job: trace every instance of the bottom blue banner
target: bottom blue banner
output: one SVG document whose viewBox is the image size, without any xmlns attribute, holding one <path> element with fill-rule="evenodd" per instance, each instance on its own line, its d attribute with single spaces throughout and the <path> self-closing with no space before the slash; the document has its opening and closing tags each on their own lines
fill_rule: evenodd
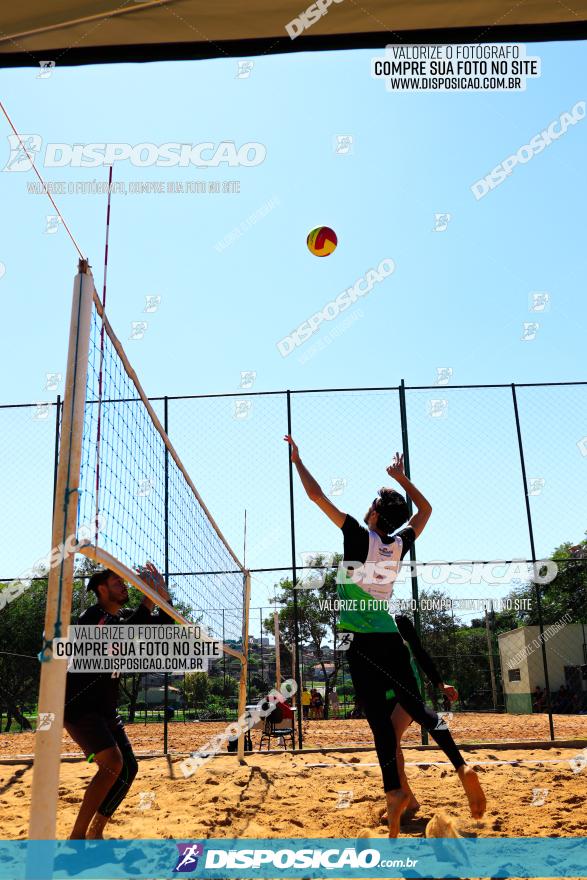
<svg viewBox="0 0 587 880">
<path fill-rule="evenodd" d="M 74 841 L 0 841 L 0 880 L 51 880 L 59 878 L 94 878 L 98 880 L 123 880 L 127 878 L 173 878 L 182 875 L 198 878 L 309 878 L 543 878 L 584 877 L 587 864 L 587 838 L 548 838 L 435 839 L 406 839 L 392 840 L 376 838 L 342 839 L 251 839 Z"/>
</svg>

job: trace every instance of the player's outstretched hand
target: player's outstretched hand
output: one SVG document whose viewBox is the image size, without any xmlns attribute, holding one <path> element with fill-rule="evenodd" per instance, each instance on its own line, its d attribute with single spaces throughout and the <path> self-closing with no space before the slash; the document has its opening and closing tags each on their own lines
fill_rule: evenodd
<svg viewBox="0 0 587 880">
<path fill-rule="evenodd" d="M 392 463 L 386 470 L 389 476 L 393 478 L 397 479 L 398 476 L 404 476 L 404 456 L 398 452 L 396 452 Z"/>
<path fill-rule="evenodd" d="M 289 443 L 291 452 L 291 460 L 294 464 L 300 460 L 298 448 L 291 435 L 285 435 L 284 440 Z"/>
<path fill-rule="evenodd" d="M 154 565 L 153 563 L 147 562 L 144 566 L 138 567 L 137 571 L 142 580 L 159 594 L 166 602 L 170 602 L 170 596 L 165 584 L 165 580 Z"/>
</svg>

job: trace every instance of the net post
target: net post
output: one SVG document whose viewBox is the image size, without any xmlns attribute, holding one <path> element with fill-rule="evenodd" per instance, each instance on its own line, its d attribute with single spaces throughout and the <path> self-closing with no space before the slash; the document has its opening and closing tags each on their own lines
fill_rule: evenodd
<svg viewBox="0 0 587 880">
<path fill-rule="evenodd" d="M 56 412 L 55 435 L 54 460 L 53 498 L 52 509 L 54 512 L 57 486 L 57 478 L 59 455 L 60 425 L 61 401 L 61 397 L 58 393 L 56 400 Z"/>
<path fill-rule="evenodd" d="M 404 468 L 406 476 L 411 480 L 407 414 L 405 391 L 405 382 L 403 378 L 399 387 L 399 397 L 402 440 L 402 448 L 404 459 Z M 414 614 L 414 626 L 419 639 L 421 640 L 421 624 L 417 567 L 412 564 L 417 560 L 414 543 L 409 552 L 412 571 L 411 579 L 412 593 L 412 598 L 415 603 Z M 421 726 L 421 741 L 423 745 L 428 745 L 428 732 Z M 413 511 L 412 501 L 409 496 L 406 496 L 407 507 L 410 519 Z M 426 701 L 425 681 L 421 680 L 421 698 Z"/>
<path fill-rule="evenodd" d="M 164 455 L 164 569 L 165 567 L 164 576 L 166 588 L 169 592 L 169 450 L 166 444 Z M 168 753 L 168 718 L 169 706 L 168 702 L 169 688 L 169 677 L 168 673 L 164 673 L 164 709 L 163 732 L 163 751 L 166 756 Z M 168 404 L 168 397 L 164 396 L 164 429 L 167 437 L 169 433 Z"/>
<path fill-rule="evenodd" d="M 38 712 L 55 714 L 49 728 L 36 731 L 29 828 L 29 840 L 55 840 L 66 674 L 67 663 L 52 659 L 51 646 L 53 638 L 65 636 L 70 622 L 74 555 L 69 553 L 50 569 L 48 584 L 45 624 L 45 643 L 42 656 Z M 68 537 L 76 535 L 78 499 L 92 307 L 94 284 L 88 261 L 81 259 L 74 282 L 64 400 L 62 407 L 61 436 L 52 532 L 52 549 L 65 543 Z"/>
<path fill-rule="evenodd" d="M 242 648 L 242 656 L 239 689 L 238 718 L 242 718 L 246 710 L 248 663 L 249 629 L 250 594 L 251 592 L 251 579 L 249 570 L 245 570 L 244 576 L 243 615 Z M 244 761 L 244 744 L 245 734 L 243 730 L 238 737 L 237 753 L 239 761 Z"/>
<path fill-rule="evenodd" d="M 227 652 L 223 651 L 223 686 L 226 690 L 226 679 L 227 675 L 226 664 L 226 653 Z M 226 642 L 225 629 L 225 609 L 222 609 L 222 640 L 223 646 Z"/>
</svg>

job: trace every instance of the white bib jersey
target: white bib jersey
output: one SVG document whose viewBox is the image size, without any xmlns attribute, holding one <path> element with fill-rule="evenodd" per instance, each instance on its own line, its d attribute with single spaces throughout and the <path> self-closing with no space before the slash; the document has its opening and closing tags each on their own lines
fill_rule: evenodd
<svg viewBox="0 0 587 880">
<path fill-rule="evenodd" d="M 393 586 L 401 564 L 403 543 L 400 537 L 396 538 L 390 543 L 385 543 L 377 532 L 369 530 L 369 546 L 367 558 L 362 567 L 353 569 L 349 573 L 350 579 L 373 598 L 382 602 L 389 601 L 393 592 Z"/>
<path fill-rule="evenodd" d="M 337 581 L 337 590 L 341 605 L 339 625 L 340 630 L 363 633 L 386 632 L 398 632 L 394 617 L 389 613 L 388 604 L 392 596 L 394 583 L 401 566 L 401 561 L 414 539 L 413 529 L 406 528 L 392 538 L 382 539 L 378 533 L 362 527 L 348 515 L 343 528 L 345 542 L 344 565 L 339 566 Z"/>
</svg>

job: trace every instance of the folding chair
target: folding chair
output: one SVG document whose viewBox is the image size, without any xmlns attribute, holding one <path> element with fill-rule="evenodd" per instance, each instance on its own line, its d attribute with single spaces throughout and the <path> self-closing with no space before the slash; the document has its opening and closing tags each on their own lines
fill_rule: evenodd
<svg viewBox="0 0 587 880">
<path fill-rule="evenodd" d="M 283 739 L 283 747 L 286 751 L 285 737 L 291 738 L 292 750 L 295 750 L 295 736 L 294 719 L 288 719 L 288 727 L 277 727 L 284 718 L 283 712 L 280 706 L 276 705 L 272 712 L 265 720 L 259 744 L 259 750 L 262 750 L 264 740 L 267 739 L 267 750 L 271 749 L 271 738 Z"/>
</svg>

